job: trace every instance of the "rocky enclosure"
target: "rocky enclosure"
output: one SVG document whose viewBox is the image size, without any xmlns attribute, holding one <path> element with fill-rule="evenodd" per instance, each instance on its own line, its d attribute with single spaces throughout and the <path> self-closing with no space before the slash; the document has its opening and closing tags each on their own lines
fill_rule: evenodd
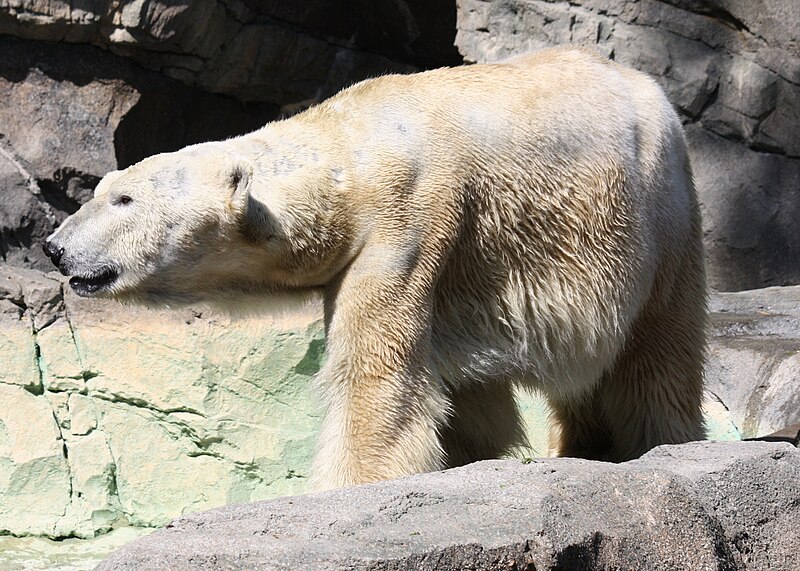
<svg viewBox="0 0 800 571">
<path fill-rule="evenodd" d="M 236 0 L 88 2 L 0 0 L 0 270 L 0 534 L 89 537 L 120 525 L 160 526 L 181 513 L 302 491 L 319 417 L 312 378 L 325 346 L 318 307 L 313 300 L 279 299 L 260 316 L 225 317 L 202 310 L 152 312 L 79 300 L 51 273 L 38 243 L 69 214 L 77 210 L 106 172 L 187 144 L 239 134 L 306 107 L 353 82 L 372 75 L 495 60 L 540 47 L 568 43 L 593 46 L 617 60 L 654 75 L 685 120 L 703 211 L 710 283 L 714 289 L 732 291 L 800 283 L 800 57 L 800 3 L 795 0 L 311 0 L 307 2 Z M 633 494 L 638 484 L 657 485 L 641 506 L 659 525 L 679 513 L 699 535 L 684 541 L 709 568 L 757 568 L 766 561 L 785 562 L 778 512 L 762 532 L 732 513 L 735 492 L 714 496 L 709 485 L 747 477 L 750 469 L 770 484 L 796 472 L 796 455 L 771 448 L 736 449 L 742 456 L 732 463 L 700 446 L 676 453 L 682 468 L 663 473 L 664 452 L 620 470 L 579 463 L 535 463 L 533 469 L 558 474 L 531 501 L 556 525 L 558 518 L 584 519 L 592 515 L 554 501 L 551 493 L 597 492 L 590 481 L 617 482 Z M 706 414 L 712 436 L 727 439 L 763 435 L 800 420 L 800 288 L 785 287 L 713 295 Z M 632 540 L 612 517 L 610 527 L 582 527 L 573 532 L 544 527 L 551 542 L 546 548 L 513 534 L 514 542 L 426 543 L 414 534 L 385 547 L 401 560 L 423 562 L 538 557 L 540 562 L 637 561 L 613 559 Z M 390 522 L 418 509 L 416 491 L 391 485 L 374 497 L 395 497 L 381 513 Z M 438 484 L 524 470 L 519 464 L 493 464 L 427 477 Z M 544 453 L 545 410 L 542 401 L 522 399 L 535 454 Z M 690 473 L 688 455 L 709 453 L 708 473 Z M 653 538 L 667 529 L 649 529 L 640 557 L 655 557 Z M 294 516 L 263 523 L 256 507 L 252 521 L 273 533 Z M 178 524 L 192 541 L 202 516 Z M 325 510 L 350 497 L 333 494 L 322 502 Z M 168 533 L 153 540 L 154 553 L 173 539 Z M 777 496 L 764 499 L 765 510 L 778 509 Z M 370 559 L 363 568 L 398 568 Z M 723 507 L 709 508 L 708 497 L 717 498 Z M 503 521 L 512 511 L 487 515 Z M 345 544 L 333 542 L 331 556 Z"/>
</svg>

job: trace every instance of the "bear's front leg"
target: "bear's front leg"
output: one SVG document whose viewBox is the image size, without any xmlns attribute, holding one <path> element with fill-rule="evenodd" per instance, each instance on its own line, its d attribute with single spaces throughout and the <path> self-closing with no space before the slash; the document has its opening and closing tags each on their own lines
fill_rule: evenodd
<svg viewBox="0 0 800 571">
<path fill-rule="evenodd" d="M 440 376 L 431 364 L 431 292 L 433 276 L 407 268 L 391 268 L 369 261 L 354 264 L 338 284 L 331 285 L 326 293 L 327 349 L 328 357 L 320 373 L 320 381 L 325 391 L 328 410 L 323 423 L 313 473 L 315 489 L 324 489 L 359 484 L 441 469 L 445 466 L 445 457 L 438 433 L 448 417 L 448 403 Z"/>
</svg>

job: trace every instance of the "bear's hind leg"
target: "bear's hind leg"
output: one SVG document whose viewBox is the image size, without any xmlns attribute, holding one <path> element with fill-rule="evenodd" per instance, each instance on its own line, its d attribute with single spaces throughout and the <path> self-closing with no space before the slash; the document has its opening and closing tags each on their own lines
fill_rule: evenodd
<svg viewBox="0 0 800 571">
<path fill-rule="evenodd" d="M 682 443 L 704 439 L 705 431 L 702 411 L 706 312 L 702 269 L 692 271 L 677 277 L 673 284 L 666 302 L 651 301 L 634 323 L 623 351 L 608 374 L 604 377 L 600 390 L 601 410 L 612 435 L 613 447 L 608 459 L 614 461 L 623 461 L 638 457 L 657 445 Z"/>
<path fill-rule="evenodd" d="M 448 423 L 441 429 L 441 438 L 446 457 L 447 467 L 455 467 L 482 460 L 499 458 L 515 450 L 529 447 L 522 420 L 516 402 L 513 387 L 510 383 L 491 382 L 486 384 L 473 384 L 454 389 L 450 395 L 452 413 Z"/>
<path fill-rule="evenodd" d="M 605 460 L 609 453 L 612 443 L 611 434 L 604 422 L 596 386 L 591 392 L 582 396 L 563 399 L 558 399 L 551 396 L 547 399 L 551 410 L 551 426 L 549 436 L 549 445 L 551 452 L 563 457 L 574 457 L 595 460 Z"/>
</svg>

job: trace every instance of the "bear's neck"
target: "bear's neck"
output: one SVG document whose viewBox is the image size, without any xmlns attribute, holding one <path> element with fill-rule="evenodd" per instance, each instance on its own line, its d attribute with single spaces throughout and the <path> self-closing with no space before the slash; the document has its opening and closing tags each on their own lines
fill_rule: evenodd
<svg viewBox="0 0 800 571">
<path fill-rule="evenodd" d="M 279 235 L 286 238 L 283 242 L 292 252 L 282 259 L 292 260 L 291 267 L 283 268 L 288 274 L 297 270 L 295 284 L 317 286 L 326 283 L 346 265 L 358 249 L 359 232 L 347 232 L 343 229 L 355 230 L 354 225 L 342 221 L 353 220 L 351 193 L 350 160 L 345 146 L 332 143 L 330 127 L 325 128 L 316 121 L 308 120 L 305 113 L 294 118 L 269 124 L 260 130 L 231 141 L 238 152 L 253 161 L 255 170 L 251 194 L 274 219 Z"/>
</svg>

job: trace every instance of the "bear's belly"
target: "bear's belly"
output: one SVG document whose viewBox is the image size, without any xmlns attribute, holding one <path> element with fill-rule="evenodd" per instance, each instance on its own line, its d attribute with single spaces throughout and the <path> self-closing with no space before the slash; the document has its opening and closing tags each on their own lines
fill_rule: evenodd
<svg viewBox="0 0 800 571">
<path fill-rule="evenodd" d="M 501 281 L 487 272 L 480 277 L 452 281 L 444 280 L 437 291 L 433 322 L 433 357 L 436 368 L 446 384 L 456 386 L 466 383 L 513 382 L 554 395 L 582 393 L 592 387 L 611 364 L 623 345 L 625 332 L 614 304 L 606 304 L 569 283 L 537 283 L 512 271 Z"/>
</svg>

